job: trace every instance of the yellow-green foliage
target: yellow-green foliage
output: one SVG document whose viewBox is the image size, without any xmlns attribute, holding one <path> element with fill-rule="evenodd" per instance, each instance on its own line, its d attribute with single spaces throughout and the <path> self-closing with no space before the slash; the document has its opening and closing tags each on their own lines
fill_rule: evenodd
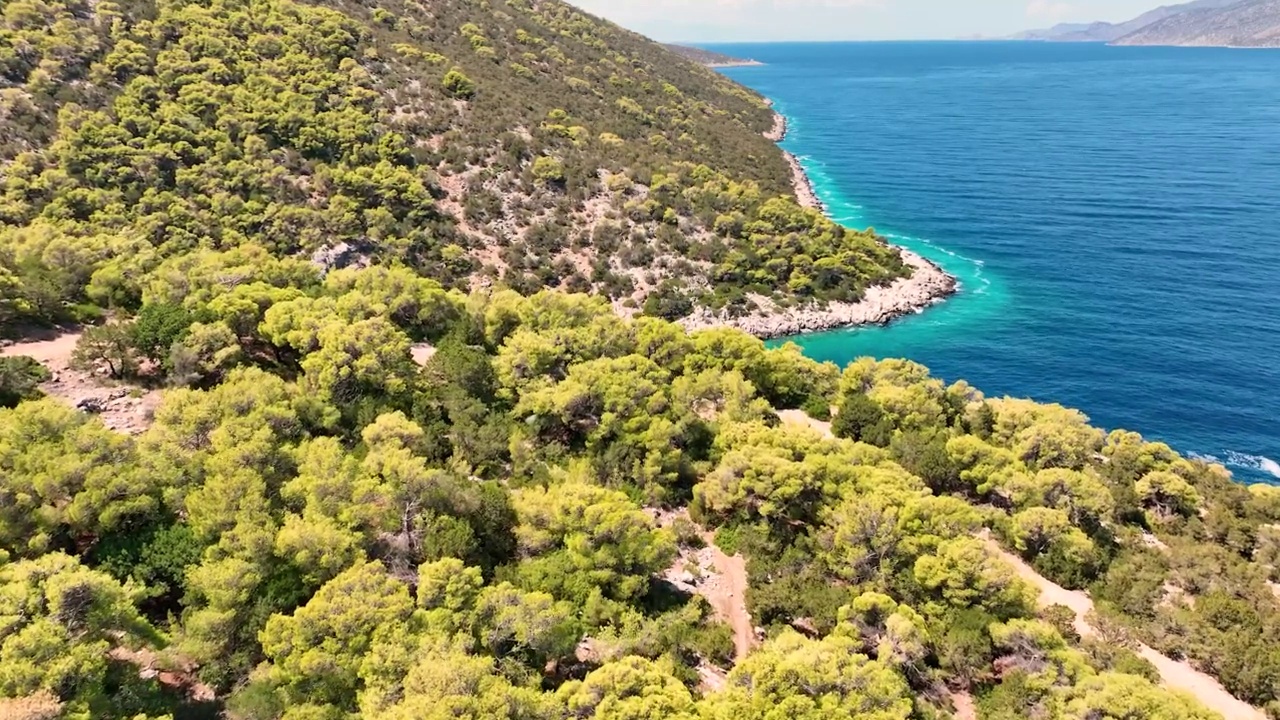
<svg viewBox="0 0 1280 720">
<path fill-rule="evenodd" d="M 222 692 L 232 712 L 360 712 L 364 718 L 507 717 L 512 701 L 545 717 L 767 717 L 780 703 L 798 717 L 901 718 L 942 711 L 927 689 L 948 681 L 968 684 L 987 711 L 1087 717 L 1123 702 L 1131 719 L 1213 718 L 1194 703 L 1152 685 L 1150 670 L 1125 649 L 1070 638 L 1037 616 L 1032 589 L 980 537 L 985 529 L 1060 583 L 1091 586 L 1108 620 L 1169 651 L 1179 648 L 1212 668 L 1232 691 L 1259 704 L 1275 700 L 1256 672 L 1269 671 L 1280 606 L 1265 582 L 1280 557 L 1276 492 L 1236 486 L 1219 470 L 1122 431 L 1103 438 L 1079 413 L 1026 401 L 987 398 L 961 382 L 947 388 L 915 363 L 861 360 L 842 371 L 731 330 L 687 333 L 657 319 L 622 320 L 598 297 L 544 293 L 525 299 L 507 290 L 465 297 L 398 266 L 311 273 L 248 247 L 185 256 L 195 261 L 156 275 L 146 290 L 151 316 L 200 318 L 177 348 L 236 350 L 194 375 L 202 389 L 170 390 L 144 435 L 130 439 L 47 398 L 0 412 L 0 558 L 0 685 L 0 694 L 31 699 L 56 690 L 67 708 L 114 720 L 157 709 L 182 717 L 184 704 L 142 705 L 158 687 L 146 678 L 122 695 L 108 673 L 117 645 L 159 645 Z M 726 550 L 748 558 L 748 608 L 768 639 L 735 663 L 729 633 L 702 599 L 668 595 L 658 578 L 703 539 L 687 518 L 663 528 L 654 516 L 686 506 Z M 876 433 L 836 416 L 836 430 L 865 432 L 862 443 L 779 421 L 780 408 L 833 406 L 877 423 Z M 722 691 L 701 690 L 698 671 L 714 664 L 729 672 Z M 585 673 L 576 681 L 546 673 L 580 652 Z M 435 342 L 436 353 L 420 370 L 411 359 L 410 343 Z M 1159 532 L 1168 555 L 1139 539 L 1139 527 Z M 1156 602 L 1172 586 L 1195 604 Z"/>
</svg>

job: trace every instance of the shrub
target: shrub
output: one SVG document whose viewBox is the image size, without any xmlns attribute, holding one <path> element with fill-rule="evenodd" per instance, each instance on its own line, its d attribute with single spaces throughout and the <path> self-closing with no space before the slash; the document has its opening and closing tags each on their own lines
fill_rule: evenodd
<svg viewBox="0 0 1280 720">
<path fill-rule="evenodd" d="M 541 156 L 535 160 L 532 167 L 532 171 L 535 178 L 545 183 L 562 183 L 565 179 L 565 172 L 563 164 L 558 160 L 554 158 L 546 156 Z"/>
<path fill-rule="evenodd" d="M 192 318 L 189 312 L 180 305 L 164 303 L 153 303 L 142 306 L 132 326 L 133 341 L 136 348 L 142 355 L 156 362 L 167 360 L 171 347 L 184 338 L 192 323 Z"/>
<path fill-rule="evenodd" d="M 23 356 L 16 357 L 0 357 L 0 407 L 12 408 L 22 401 L 37 399 L 43 395 L 38 388 L 39 384 L 50 379 L 50 372 L 34 358 Z"/>
<path fill-rule="evenodd" d="M 443 79 L 443 84 L 444 88 L 449 95 L 458 99 L 470 99 L 475 95 L 477 88 L 475 83 L 458 68 L 455 67 L 446 73 Z"/>
<path fill-rule="evenodd" d="M 87 372 L 93 372 L 103 368 L 107 370 L 110 377 L 118 379 L 133 377 L 138 372 L 138 361 L 134 345 L 133 332 L 130 325 L 119 323 L 111 323 L 86 329 L 79 340 L 71 357 L 70 364 L 72 368 Z"/>
</svg>

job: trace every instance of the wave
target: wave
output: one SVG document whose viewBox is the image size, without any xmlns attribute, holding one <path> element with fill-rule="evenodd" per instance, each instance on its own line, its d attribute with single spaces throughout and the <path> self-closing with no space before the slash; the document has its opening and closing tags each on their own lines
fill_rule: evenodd
<svg viewBox="0 0 1280 720">
<path fill-rule="evenodd" d="M 1280 479 L 1280 463 L 1268 457 L 1227 450 L 1221 458 L 1215 456 L 1195 453 L 1190 453 L 1191 457 L 1207 461 L 1240 468 L 1263 472 Z"/>
</svg>

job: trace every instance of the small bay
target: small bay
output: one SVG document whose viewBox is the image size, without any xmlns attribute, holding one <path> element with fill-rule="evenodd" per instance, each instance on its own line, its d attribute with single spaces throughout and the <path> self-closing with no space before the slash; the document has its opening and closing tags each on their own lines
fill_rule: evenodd
<svg viewBox="0 0 1280 720">
<path fill-rule="evenodd" d="M 892 325 L 793 338 L 813 357 L 843 363 L 863 355 L 913 358 L 947 380 L 964 378 L 989 394 L 1023 396 L 1080 408 L 1102 427 L 1133 429 L 1185 452 L 1222 461 L 1243 482 L 1280 482 L 1280 90 L 1280 52 L 1201 48 L 1141 48 L 1062 44 L 959 42 L 723 45 L 717 51 L 761 60 L 767 65 L 722 71 L 772 98 L 791 123 L 785 147 L 800 157 L 833 218 L 852 226 L 872 226 L 889 238 L 938 262 L 963 283 L 959 297 Z"/>
</svg>

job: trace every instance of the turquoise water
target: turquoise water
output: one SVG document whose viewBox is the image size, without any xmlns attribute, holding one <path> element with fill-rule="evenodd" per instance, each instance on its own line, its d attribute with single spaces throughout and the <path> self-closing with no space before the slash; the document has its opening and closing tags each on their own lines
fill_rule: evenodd
<svg viewBox="0 0 1280 720">
<path fill-rule="evenodd" d="M 909 357 L 948 379 L 966 379 L 989 394 L 1030 397 L 1081 408 L 1101 427 L 1134 429 L 1187 453 L 1219 459 L 1243 481 L 1280 481 L 1280 212 L 1280 51 L 1144 48 L 1018 43 L 864 43 L 722 46 L 715 49 L 768 63 L 724 72 L 769 96 L 792 123 L 785 147 L 800 156 L 833 218 L 854 226 L 872 226 L 895 241 L 938 262 L 963 283 L 959 297 L 890 326 L 813 335 L 796 339 L 812 357 L 844 363 L 858 356 Z"/>
</svg>

